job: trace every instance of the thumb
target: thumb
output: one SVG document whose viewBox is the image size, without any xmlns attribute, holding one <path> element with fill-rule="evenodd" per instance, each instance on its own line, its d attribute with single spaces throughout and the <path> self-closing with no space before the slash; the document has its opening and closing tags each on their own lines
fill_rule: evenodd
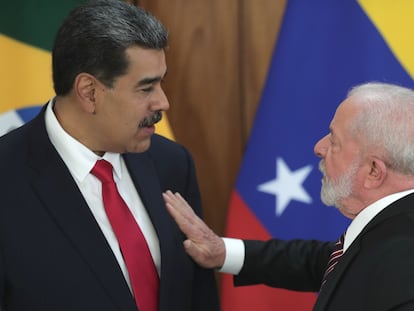
<svg viewBox="0 0 414 311">
<path fill-rule="evenodd" d="M 189 239 L 188 239 L 183 242 L 184 248 L 187 254 L 196 262 L 201 266 L 205 268 L 211 268 L 211 266 L 209 266 L 204 258 L 203 252 L 201 250 L 197 245 L 196 243 Z"/>
<path fill-rule="evenodd" d="M 189 251 L 192 246 L 193 243 L 192 242 L 190 239 L 188 239 L 183 242 L 184 248 L 186 251 L 187 252 Z"/>
<path fill-rule="evenodd" d="M 187 254 L 195 260 L 197 261 L 197 260 L 200 256 L 200 252 L 199 250 L 193 242 L 189 239 L 188 239 L 183 242 L 184 248 Z"/>
</svg>

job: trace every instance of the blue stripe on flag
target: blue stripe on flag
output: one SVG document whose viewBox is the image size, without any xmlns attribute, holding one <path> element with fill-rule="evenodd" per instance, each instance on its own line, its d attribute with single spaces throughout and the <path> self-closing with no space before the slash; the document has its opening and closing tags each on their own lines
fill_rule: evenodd
<svg viewBox="0 0 414 311">
<path fill-rule="evenodd" d="M 32 107 L 27 107 L 16 110 L 19 116 L 23 121 L 25 123 L 29 121 L 35 117 L 40 111 L 41 110 L 41 106 L 34 106 Z"/>
<path fill-rule="evenodd" d="M 328 133 L 329 125 L 338 104 L 345 98 L 347 90 L 353 85 L 372 80 L 397 83 L 414 88 L 413 81 L 392 53 L 386 43 L 357 2 L 338 0 L 289 0 L 268 77 L 257 113 L 254 125 L 236 185 L 237 190 L 256 216 L 273 236 L 284 238 L 300 238 L 336 239 L 349 223 L 335 208 L 324 206 L 320 200 L 321 173 L 317 170 L 319 160 L 313 153 L 313 146 L 320 138 Z M 297 190 L 285 181 L 289 178 L 296 181 Z M 275 189 L 277 194 L 271 194 L 270 188 Z"/>
</svg>

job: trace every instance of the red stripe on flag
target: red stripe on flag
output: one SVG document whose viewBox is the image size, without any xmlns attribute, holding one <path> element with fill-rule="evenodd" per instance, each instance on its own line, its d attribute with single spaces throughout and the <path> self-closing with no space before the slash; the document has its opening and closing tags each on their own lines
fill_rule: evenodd
<svg viewBox="0 0 414 311">
<path fill-rule="evenodd" d="M 265 228 L 261 224 L 254 215 L 244 202 L 240 196 L 237 191 L 233 190 L 231 198 L 227 217 L 226 236 L 231 237 L 245 239 L 257 239 L 262 240 L 269 239 L 271 236 Z"/>
<path fill-rule="evenodd" d="M 258 310 L 262 311 L 271 310 L 298 310 L 302 311 L 311 310 L 317 297 L 314 293 L 303 293 L 273 288 L 261 285 L 233 287 L 233 276 L 223 273 L 221 287 L 221 303 L 222 311 L 245 311 Z M 227 222 L 226 236 L 245 239 L 270 239 L 270 235 L 253 214 L 236 191 L 233 191 L 230 203 Z"/>
</svg>

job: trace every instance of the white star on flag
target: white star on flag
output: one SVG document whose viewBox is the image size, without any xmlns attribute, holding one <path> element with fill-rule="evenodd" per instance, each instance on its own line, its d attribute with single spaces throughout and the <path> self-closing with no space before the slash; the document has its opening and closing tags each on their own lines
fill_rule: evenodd
<svg viewBox="0 0 414 311">
<path fill-rule="evenodd" d="M 312 170 L 312 166 L 308 165 L 292 172 L 282 158 L 276 158 L 276 178 L 267 182 L 260 184 L 257 188 L 259 191 L 274 195 L 276 196 L 275 205 L 275 212 L 277 216 L 281 216 L 292 199 L 301 202 L 310 204 L 312 200 L 311 196 L 306 191 L 302 185 Z"/>
</svg>

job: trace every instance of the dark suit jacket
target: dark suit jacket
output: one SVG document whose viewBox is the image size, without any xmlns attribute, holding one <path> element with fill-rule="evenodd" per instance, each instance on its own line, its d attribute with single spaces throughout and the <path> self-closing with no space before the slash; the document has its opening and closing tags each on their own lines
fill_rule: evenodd
<svg viewBox="0 0 414 311">
<path fill-rule="evenodd" d="M 0 171 L 3 179 L 0 194 L 0 304 L 3 311 L 21 310 L 80 311 L 110 310 L 137 311 L 136 305 L 117 262 L 99 227 L 71 175 L 51 143 L 46 133 L 43 110 L 33 121 L 0 138 Z M 160 244 L 161 258 L 161 270 L 159 310 L 170 311 L 218 310 L 219 306 L 215 280 L 213 272 L 199 268 L 185 253 L 182 243 L 184 237 L 166 210 L 161 193 L 167 189 L 182 193 L 197 212 L 201 213 L 199 192 L 192 159 L 186 148 L 155 134 L 150 148 L 146 153 L 124 155 L 125 162 L 157 232 Z"/>
<path fill-rule="evenodd" d="M 376 216 L 364 229 L 347 250 L 335 268 L 329 275 L 326 283 L 319 294 L 313 310 L 318 311 L 357 311 L 414 310 L 414 193 L 393 203 Z M 323 275 L 326 268 L 330 253 L 333 247 L 333 243 L 297 240 L 286 242 L 275 239 L 267 242 L 253 241 L 245 241 L 246 249 L 246 260 L 241 272 L 235 279 L 236 285 L 244 285 L 262 283 L 272 286 L 301 291 L 319 291 Z"/>
</svg>

